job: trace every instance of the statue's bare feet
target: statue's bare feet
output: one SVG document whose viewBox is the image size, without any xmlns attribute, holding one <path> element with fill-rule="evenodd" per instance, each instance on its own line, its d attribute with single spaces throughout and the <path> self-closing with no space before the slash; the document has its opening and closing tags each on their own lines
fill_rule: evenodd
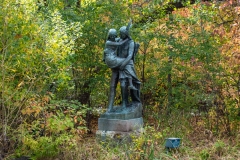
<svg viewBox="0 0 240 160">
<path fill-rule="evenodd" d="M 113 107 L 108 107 L 107 113 L 108 111 L 108 113 L 113 111 Z"/>
<path fill-rule="evenodd" d="M 126 109 L 127 108 L 125 104 L 122 104 L 121 109 L 122 111 Z"/>
<path fill-rule="evenodd" d="M 137 88 L 136 88 L 132 85 L 133 86 L 128 86 L 128 88 L 133 90 L 137 90 Z"/>
</svg>

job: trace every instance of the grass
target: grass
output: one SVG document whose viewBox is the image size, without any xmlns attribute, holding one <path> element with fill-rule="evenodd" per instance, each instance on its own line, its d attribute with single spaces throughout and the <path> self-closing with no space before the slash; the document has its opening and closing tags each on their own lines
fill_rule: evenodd
<svg viewBox="0 0 240 160">
<path fill-rule="evenodd" d="M 106 142 L 97 141 L 95 133 L 97 128 L 97 118 L 93 121 L 94 126 L 92 126 L 93 130 L 92 129 L 93 134 L 89 134 L 77 141 L 73 147 L 68 147 L 62 146 L 58 155 L 51 158 L 46 158 L 43 160 L 179 160 L 235 160 L 240 159 L 240 132 L 236 131 L 233 135 L 229 136 L 225 134 L 215 134 L 213 130 L 206 128 L 205 119 L 200 117 L 188 116 L 189 114 L 181 112 L 171 113 L 171 116 L 155 114 L 145 114 L 144 119 L 145 126 L 144 127 L 144 131 L 140 136 L 132 135 L 132 142 L 115 143 L 113 140 Z M 178 149 L 167 151 L 165 148 L 165 139 L 170 137 L 176 137 L 181 138 L 181 145 Z"/>
<path fill-rule="evenodd" d="M 155 141 L 150 140 L 149 138 L 153 138 L 155 137 L 148 136 L 144 141 L 141 146 L 135 141 L 131 143 L 127 144 L 123 144 L 112 147 L 112 145 L 102 144 L 97 141 L 94 136 L 86 138 L 83 142 L 78 144 L 76 148 L 70 152 L 62 152 L 62 155 L 57 159 L 71 159 L 78 160 L 82 159 L 87 160 L 124 160 L 128 159 L 132 160 L 139 159 L 153 160 L 158 159 L 170 160 L 177 159 L 188 160 L 192 159 L 197 160 L 208 160 L 206 159 L 213 160 L 235 160 L 240 159 L 240 147 L 236 145 L 234 147 L 229 139 L 229 142 L 225 139 L 221 140 L 217 139 L 213 141 L 209 141 L 205 139 L 200 140 L 197 142 L 189 140 L 187 141 L 183 140 L 181 147 L 175 150 L 171 150 L 170 152 L 167 152 L 164 146 L 163 140 Z M 224 145 L 218 144 L 224 142 Z M 145 135 L 142 136 L 145 138 Z"/>
<path fill-rule="evenodd" d="M 98 142 L 94 134 L 90 135 L 82 141 L 78 143 L 74 150 L 62 152 L 58 159 L 59 160 L 67 159 L 78 160 L 126 160 L 126 159 L 133 160 L 139 159 L 146 160 L 177 160 L 175 159 L 184 160 L 233 160 L 240 159 L 240 135 L 239 131 L 232 136 L 221 136 L 213 134 L 212 132 L 204 127 L 204 122 L 199 116 L 197 121 L 194 117 L 185 118 L 187 117 L 176 113 L 172 118 L 163 117 L 159 118 L 154 117 L 153 115 L 145 117 L 145 122 L 144 133 L 137 137 L 132 136 L 132 142 L 112 145 L 108 142 Z M 165 138 L 169 137 L 177 137 L 181 138 L 181 146 L 177 149 L 167 152 L 164 145 L 165 143 Z"/>
</svg>

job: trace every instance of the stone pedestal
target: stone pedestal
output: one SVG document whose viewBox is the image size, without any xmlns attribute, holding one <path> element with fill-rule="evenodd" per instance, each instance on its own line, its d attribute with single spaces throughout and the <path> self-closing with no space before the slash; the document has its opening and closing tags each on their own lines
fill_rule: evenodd
<svg viewBox="0 0 240 160">
<path fill-rule="evenodd" d="M 123 109 L 119 106 L 114 106 L 113 111 L 102 114 L 98 120 L 98 131 L 96 132 L 97 136 L 100 140 L 104 140 L 109 139 L 107 138 L 114 139 L 120 141 L 125 140 L 129 141 L 131 139 L 131 135 L 139 136 L 138 135 L 142 132 L 143 125 L 142 110 L 142 104 L 140 103 L 132 103 L 127 106 L 127 108 Z"/>
<path fill-rule="evenodd" d="M 143 127 L 143 119 L 142 117 L 140 118 L 129 119 L 127 120 L 115 119 L 99 118 L 98 121 L 98 129 L 104 131 L 114 131 L 127 132 L 137 130 Z"/>
</svg>

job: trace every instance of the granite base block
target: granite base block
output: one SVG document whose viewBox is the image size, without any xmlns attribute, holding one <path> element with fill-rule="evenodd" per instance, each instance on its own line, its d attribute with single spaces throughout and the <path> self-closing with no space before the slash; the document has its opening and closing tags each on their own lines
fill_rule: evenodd
<svg viewBox="0 0 240 160">
<path fill-rule="evenodd" d="M 116 131 L 125 132 L 134 131 L 139 129 L 143 127 L 143 118 L 141 117 L 139 118 L 129 119 L 127 120 L 115 119 L 99 118 L 98 121 L 98 130 L 107 131 Z"/>
</svg>

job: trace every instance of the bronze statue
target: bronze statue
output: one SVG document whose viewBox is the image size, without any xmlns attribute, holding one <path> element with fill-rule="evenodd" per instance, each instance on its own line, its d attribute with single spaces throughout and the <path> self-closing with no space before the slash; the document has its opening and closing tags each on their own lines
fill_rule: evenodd
<svg viewBox="0 0 240 160">
<path fill-rule="evenodd" d="M 133 59 L 135 55 L 134 54 L 134 49 L 135 43 L 131 38 L 129 34 L 129 30 L 131 25 L 131 20 L 128 25 L 129 26 L 124 26 L 120 28 L 120 38 L 117 38 L 117 33 L 115 29 L 110 29 L 108 35 L 108 37 L 106 43 L 104 53 L 104 61 L 112 71 L 111 81 L 110 86 L 110 91 L 108 108 L 108 112 L 112 112 L 113 110 L 114 99 L 115 97 L 117 84 L 119 80 L 120 82 L 121 87 L 122 105 L 122 110 L 123 110 L 127 107 L 128 103 L 128 89 L 130 90 L 131 100 L 132 98 L 132 103 L 141 103 L 140 100 L 140 82 L 137 77 L 134 67 L 134 64 Z"/>
</svg>

